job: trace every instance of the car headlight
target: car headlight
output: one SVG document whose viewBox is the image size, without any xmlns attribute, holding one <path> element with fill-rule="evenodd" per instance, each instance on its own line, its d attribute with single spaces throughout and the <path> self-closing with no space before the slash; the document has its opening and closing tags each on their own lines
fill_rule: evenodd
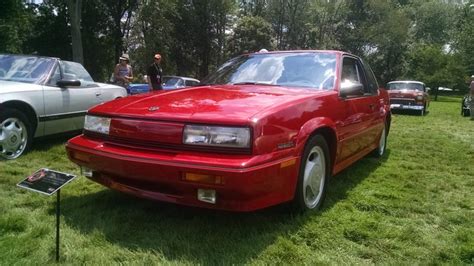
<svg viewBox="0 0 474 266">
<path fill-rule="evenodd" d="M 183 144 L 199 145 L 210 146 L 225 147 L 248 148 L 250 147 L 250 129 L 243 127 L 226 127 L 212 126 L 190 125 L 186 125 L 184 129 L 183 140 Z"/>
<path fill-rule="evenodd" d="M 423 96 L 422 95 L 418 95 L 414 98 L 418 101 L 422 101 L 423 100 Z"/>
<path fill-rule="evenodd" d="M 110 125 L 111 121 L 111 118 L 102 117 L 89 115 L 86 115 L 85 118 L 84 129 L 90 131 L 105 134 L 109 134 Z"/>
</svg>

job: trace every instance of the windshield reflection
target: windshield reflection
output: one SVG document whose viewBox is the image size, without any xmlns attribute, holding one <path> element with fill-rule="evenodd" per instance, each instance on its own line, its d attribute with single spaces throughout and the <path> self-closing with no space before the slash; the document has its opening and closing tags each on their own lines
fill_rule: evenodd
<svg viewBox="0 0 474 266">
<path fill-rule="evenodd" d="M 391 83 L 387 84 L 387 89 L 390 90 L 403 90 L 403 89 L 407 90 L 411 90 L 424 91 L 424 85 L 423 85 L 419 83 L 401 82 L 399 83 Z"/>
<path fill-rule="evenodd" d="M 292 87 L 303 87 L 315 89 L 323 89 L 328 90 L 334 88 L 336 57 L 333 53 L 309 52 L 307 53 L 270 53 L 245 55 L 232 59 L 224 64 L 214 73 L 204 79 L 203 84 L 233 84 L 250 85 L 254 84 L 261 85 L 272 85 Z"/>
<path fill-rule="evenodd" d="M 54 59 L 49 58 L 45 58 L 30 56 L 8 55 L 0 55 L 0 80 L 16 81 L 20 82 L 31 83 L 37 83 L 45 78 L 49 72 L 54 63 Z"/>
</svg>

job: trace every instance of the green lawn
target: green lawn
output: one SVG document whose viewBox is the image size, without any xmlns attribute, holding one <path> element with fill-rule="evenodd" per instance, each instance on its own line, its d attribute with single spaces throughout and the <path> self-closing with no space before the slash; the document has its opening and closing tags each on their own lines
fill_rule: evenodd
<svg viewBox="0 0 474 266">
<path fill-rule="evenodd" d="M 403 114 L 394 114 L 386 155 L 381 160 L 365 158 L 332 179 L 329 184 L 328 196 L 322 211 L 303 215 L 288 214 L 282 206 L 244 215 L 184 207 L 138 199 L 106 189 L 81 176 L 62 190 L 61 245 L 61 263 L 71 264 L 240 264 L 474 264 L 474 122 L 460 116 L 460 98 L 440 97 L 440 102 L 432 102 L 429 113 L 425 117 Z M 54 263 L 55 217 L 55 197 L 49 197 L 17 188 L 16 184 L 30 173 L 42 167 L 80 175 L 77 167 L 68 161 L 63 146 L 66 139 L 36 143 L 32 151 L 16 161 L 0 161 L 0 265 Z"/>
</svg>

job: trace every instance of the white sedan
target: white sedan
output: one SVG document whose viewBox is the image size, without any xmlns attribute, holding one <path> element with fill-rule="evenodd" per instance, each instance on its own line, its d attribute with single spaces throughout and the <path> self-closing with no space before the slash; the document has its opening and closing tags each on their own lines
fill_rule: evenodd
<svg viewBox="0 0 474 266">
<path fill-rule="evenodd" d="M 77 131 L 83 129 L 84 117 L 88 109 L 98 104 L 128 95 L 124 88 L 113 85 L 94 82 L 90 75 L 81 64 L 75 62 L 63 61 L 57 58 L 25 55 L 0 54 L 0 159 L 15 159 L 24 153 L 31 146 L 33 138 L 71 131 Z"/>
</svg>

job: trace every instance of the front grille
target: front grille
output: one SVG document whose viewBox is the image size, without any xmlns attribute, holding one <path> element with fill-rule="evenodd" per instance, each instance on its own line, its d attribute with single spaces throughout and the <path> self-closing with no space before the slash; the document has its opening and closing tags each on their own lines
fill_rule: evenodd
<svg viewBox="0 0 474 266">
<path fill-rule="evenodd" d="M 390 99 L 390 104 L 394 104 L 409 105 L 415 105 L 415 103 L 414 99 Z"/>
</svg>

